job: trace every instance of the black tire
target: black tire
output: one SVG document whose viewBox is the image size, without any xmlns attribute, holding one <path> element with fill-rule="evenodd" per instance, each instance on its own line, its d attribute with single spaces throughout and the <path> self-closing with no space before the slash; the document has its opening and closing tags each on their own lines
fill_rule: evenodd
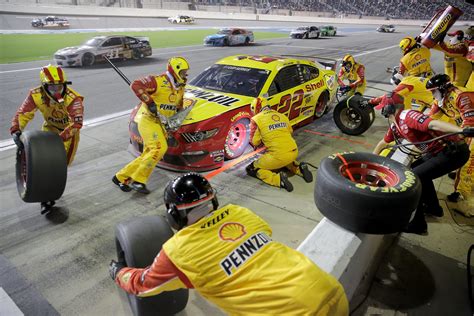
<svg viewBox="0 0 474 316">
<path fill-rule="evenodd" d="M 16 170 L 16 180 L 18 193 L 24 202 L 45 202 L 58 200 L 62 195 L 65 189 L 67 178 L 67 157 L 62 139 L 56 134 L 52 132 L 34 131 L 26 131 L 20 136 L 24 146 L 24 149 L 17 149 Z"/>
<path fill-rule="evenodd" d="M 388 234 L 400 232 L 406 227 L 413 212 L 416 208 L 421 194 L 421 183 L 418 177 L 406 166 L 388 158 L 368 153 L 340 153 L 347 164 L 335 154 L 323 159 L 318 170 L 314 194 L 316 206 L 322 214 L 335 223 L 353 232 L 372 234 Z M 347 176 L 347 170 L 351 171 L 354 182 Z"/>
<path fill-rule="evenodd" d="M 117 255 L 119 259 L 125 259 L 127 266 L 139 268 L 144 268 L 152 264 L 156 256 L 161 251 L 162 245 L 174 235 L 168 223 L 162 217 L 156 216 L 146 216 L 144 217 L 134 218 L 128 221 L 119 223 L 115 229 Z M 189 292 L 187 289 L 174 290 L 176 291 L 164 292 L 158 295 L 144 298 L 140 298 L 134 295 L 128 294 L 128 299 L 134 315 L 146 316 L 147 315 L 174 315 L 185 308 L 188 300 Z"/>
<path fill-rule="evenodd" d="M 227 135 L 225 140 L 224 149 L 224 156 L 227 160 L 236 158 L 242 155 L 247 147 L 249 143 L 250 139 L 250 120 L 246 118 L 243 118 L 231 124 Z"/>
<path fill-rule="evenodd" d="M 95 56 L 91 53 L 85 53 L 82 58 L 82 66 L 85 67 L 89 67 L 93 65 L 95 61 Z"/>
<path fill-rule="evenodd" d="M 375 111 L 368 103 L 366 99 L 359 95 L 354 95 L 339 102 L 335 107 L 333 112 L 333 116 L 336 126 L 344 133 L 350 135 L 360 135 L 370 128 L 375 119 Z"/>
<path fill-rule="evenodd" d="M 135 48 L 132 52 L 132 59 L 137 60 L 144 58 L 144 57 L 143 53 L 136 49 Z"/>
<path fill-rule="evenodd" d="M 315 111 L 314 116 L 316 119 L 321 117 L 326 113 L 328 112 L 328 109 L 329 93 L 325 91 L 321 93 L 318 99 L 317 103 L 315 107 Z"/>
</svg>

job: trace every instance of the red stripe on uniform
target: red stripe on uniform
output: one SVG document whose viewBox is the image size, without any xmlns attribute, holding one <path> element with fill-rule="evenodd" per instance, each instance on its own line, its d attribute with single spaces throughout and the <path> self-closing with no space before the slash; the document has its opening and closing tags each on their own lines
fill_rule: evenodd
<svg viewBox="0 0 474 316">
<path fill-rule="evenodd" d="M 59 78 L 59 82 L 64 82 L 64 74 L 61 68 L 59 67 L 57 67 L 58 74 Z"/>
<path fill-rule="evenodd" d="M 54 79 L 49 70 L 47 67 L 43 67 L 43 71 L 48 78 L 50 82 L 54 82 Z"/>
</svg>

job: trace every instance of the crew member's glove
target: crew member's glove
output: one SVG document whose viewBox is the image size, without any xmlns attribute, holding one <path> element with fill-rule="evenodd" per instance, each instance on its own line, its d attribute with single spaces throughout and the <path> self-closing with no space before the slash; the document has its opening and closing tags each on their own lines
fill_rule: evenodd
<svg viewBox="0 0 474 316">
<path fill-rule="evenodd" d="M 347 85 L 345 86 L 341 86 L 339 89 L 341 93 L 346 93 L 351 90 L 351 87 Z"/>
<path fill-rule="evenodd" d="M 11 134 L 14 142 L 18 148 L 22 149 L 24 146 L 21 140 L 20 141 L 20 137 L 22 133 L 19 129 Z"/>
<path fill-rule="evenodd" d="M 370 105 L 375 106 L 379 104 L 379 98 L 374 97 L 374 98 L 369 99 L 368 102 Z"/>
<path fill-rule="evenodd" d="M 157 105 L 153 102 L 149 104 L 147 104 L 149 110 L 152 114 L 156 116 L 158 115 L 158 112 Z"/>
<path fill-rule="evenodd" d="M 467 127 L 463 129 L 463 135 L 467 137 L 474 137 L 474 127 Z"/>
<path fill-rule="evenodd" d="M 120 270 L 126 267 L 125 262 L 112 260 L 111 261 L 109 265 L 109 273 L 112 279 L 115 281 L 118 274 Z"/>
</svg>

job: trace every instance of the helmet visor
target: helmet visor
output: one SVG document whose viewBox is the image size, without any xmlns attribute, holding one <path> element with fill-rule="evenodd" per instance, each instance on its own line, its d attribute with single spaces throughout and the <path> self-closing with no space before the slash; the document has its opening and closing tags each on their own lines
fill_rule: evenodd
<svg viewBox="0 0 474 316">
<path fill-rule="evenodd" d="M 55 99 L 57 100 L 61 100 L 62 99 L 62 95 L 64 91 L 64 85 L 62 84 L 46 84 L 45 87 L 47 91 L 47 93 Z"/>
</svg>

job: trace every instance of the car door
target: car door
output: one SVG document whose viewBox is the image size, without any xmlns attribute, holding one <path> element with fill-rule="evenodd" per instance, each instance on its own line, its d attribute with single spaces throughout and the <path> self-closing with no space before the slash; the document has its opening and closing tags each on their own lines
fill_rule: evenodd
<svg viewBox="0 0 474 316">
<path fill-rule="evenodd" d="M 300 114 L 301 110 L 305 105 L 304 95 L 305 93 L 302 86 L 303 80 L 301 73 L 297 65 L 289 65 L 279 70 L 278 72 L 269 86 L 267 93 L 269 102 L 272 108 L 285 115 L 289 118 L 291 124 L 294 125 L 300 121 L 301 121 Z"/>
<path fill-rule="evenodd" d="M 316 29 L 317 31 L 316 27 L 312 26 L 311 28 L 310 26 L 309 36 L 310 38 L 314 38 L 317 37 L 317 33 Z"/>
<path fill-rule="evenodd" d="M 105 55 L 109 58 L 112 59 L 116 59 L 124 57 L 124 46 L 121 37 L 110 37 L 103 42 L 99 48 L 99 52 L 98 50 L 99 55 Z"/>
<path fill-rule="evenodd" d="M 243 43 L 242 38 L 241 31 L 239 30 L 233 30 L 230 37 L 230 43 L 231 45 L 235 45 Z"/>
</svg>

